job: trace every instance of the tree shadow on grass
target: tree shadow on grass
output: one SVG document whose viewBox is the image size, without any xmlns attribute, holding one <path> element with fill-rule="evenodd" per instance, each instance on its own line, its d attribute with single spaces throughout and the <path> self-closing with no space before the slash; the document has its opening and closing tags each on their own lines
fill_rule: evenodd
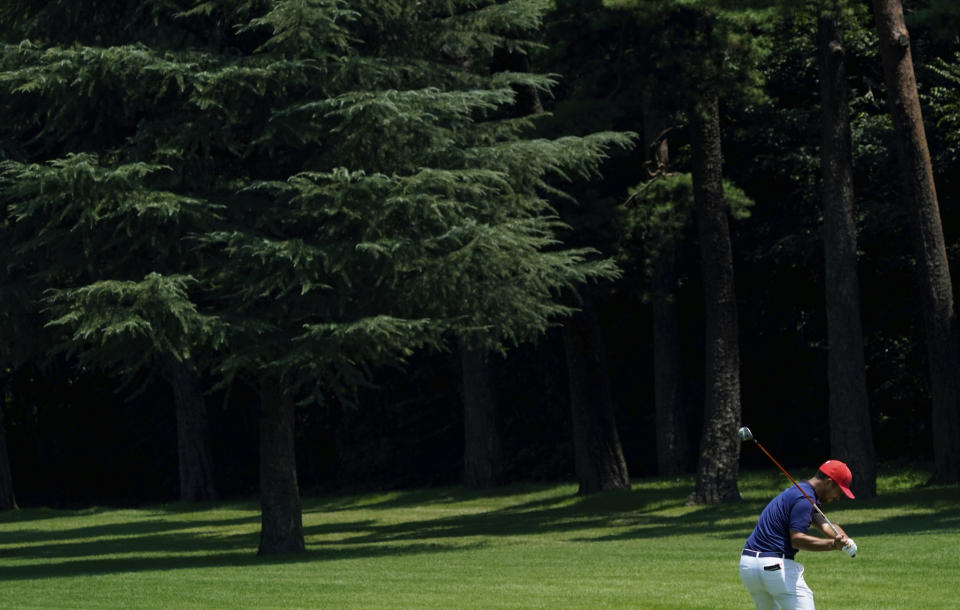
<svg viewBox="0 0 960 610">
<path fill-rule="evenodd" d="M 197 512 L 188 505 L 159 508 L 142 519 L 55 530 L 43 529 L 24 516 L 0 519 L 0 525 L 23 525 L 0 534 L 0 572 L 3 579 L 37 579 L 99 574 L 226 567 L 252 567 L 281 563 L 298 563 L 435 553 L 450 553 L 485 547 L 488 539 L 550 534 L 562 540 L 579 543 L 636 540 L 684 535 L 698 535 L 730 539 L 747 537 L 768 498 L 721 505 L 687 507 L 683 505 L 691 488 L 687 480 L 581 497 L 552 486 L 514 487 L 499 493 L 433 490 L 372 496 L 370 502 L 332 498 L 307 499 L 304 503 L 305 529 L 309 549 L 303 554 L 265 558 L 255 556 L 259 516 L 252 504 L 242 509 L 247 514 L 223 516 L 202 506 Z M 899 514 L 894 518 L 860 519 L 851 535 L 902 534 L 955 530 L 960 524 L 958 486 L 913 488 L 838 507 L 867 512 L 917 508 L 917 516 Z M 464 511 L 448 515 L 426 511 L 427 518 L 391 522 L 370 516 L 391 508 L 441 507 L 441 512 L 458 502 L 471 502 L 485 498 L 499 498 L 488 510 L 483 503 L 468 504 Z M 323 515 L 349 511 L 358 511 L 357 519 L 323 521 Z M 515 503 L 501 501 L 509 495 L 524 496 Z"/>
<path fill-rule="evenodd" d="M 554 483 L 531 484 L 515 484 L 483 489 L 470 489 L 455 487 L 441 487 L 379 492 L 349 496 L 339 493 L 331 497 L 317 496 L 304 501 L 304 512 L 330 512 L 364 510 L 388 510 L 417 507 L 425 504 L 434 505 L 449 505 L 487 499 L 506 498 L 520 494 L 526 495 L 544 493 L 552 496 L 537 502 L 551 503 L 564 500 L 574 493 L 575 484 L 561 485 Z M 563 495 L 556 495 L 557 488 L 570 488 L 570 493 Z"/>
<path fill-rule="evenodd" d="M 554 495 L 481 512 L 389 523 L 375 521 L 355 529 L 343 540 L 342 544 L 364 544 L 433 539 L 485 537 L 504 538 L 537 534 L 560 534 L 582 532 L 581 536 L 567 539 L 571 541 L 583 542 L 663 536 L 694 532 L 718 532 L 725 528 L 738 533 L 743 532 L 747 518 L 758 513 L 762 505 L 741 503 L 716 506 L 683 508 L 690 489 L 684 482 L 651 489 L 606 492 L 582 497 L 571 495 Z M 659 513 L 668 508 L 679 508 L 684 512 L 676 516 L 666 516 Z M 312 527 L 306 527 L 308 537 L 317 533 Z M 741 518 L 741 523 L 726 523 L 732 518 Z M 603 534 L 613 529 L 615 534 Z M 392 502 L 402 503 L 396 497 Z"/>
<path fill-rule="evenodd" d="M 78 559 L 6 566 L 2 567 L 2 580 L 30 580 L 144 572 L 160 572 L 209 568 L 252 568 L 282 564 L 299 564 L 361 558 L 369 558 L 455 552 L 483 547 L 482 542 L 466 545 L 442 545 L 434 543 L 415 543 L 411 544 L 390 546 L 374 544 L 347 548 L 329 547 L 310 548 L 304 553 L 263 557 L 254 555 L 254 547 L 239 551 L 230 551 L 207 554 L 186 554 L 166 553 L 161 556 L 104 557 L 99 554 L 92 554 Z"/>
<path fill-rule="evenodd" d="M 174 515 L 191 513 L 189 520 L 161 516 L 165 509 L 141 519 L 61 529 L 44 529 L 29 526 L 32 521 L 27 513 L 0 521 L 0 525 L 18 524 L 26 527 L 0 532 L 0 580 L 25 580 L 81 576 L 210 568 L 253 567 L 287 563 L 296 564 L 360 558 L 451 552 L 482 546 L 480 542 L 464 543 L 413 542 L 402 544 L 386 544 L 378 540 L 367 544 L 313 544 L 304 553 L 263 557 L 257 556 L 259 515 L 252 511 L 249 516 L 225 518 L 198 518 L 184 505 L 171 510 Z M 373 521 L 359 520 L 318 525 L 310 529 L 314 535 L 338 535 L 371 527 Z M 51 515 L 41 513 L 40 520 L 50 519 Z M 60 511 L 59 519 L 71 517 Z M 80 517 L 95 514 L 85 510 Z"/>
<path fill-rule="evenodd" d="M 859 512 L 875 510 L 879 513 L 876 519 L 861 519 L 850 526 L 852 536 L 893 535 L 924 535 L 928 533 L 942 534 L 951 533 L 960 534 L 960 485 L 926 485 L 918 488 L 888 493 L 863 502 L 855 501 L 847 503 L 845 507 Z M 908 511 L 912 509 L 915 514 L 901 514 L 891 517 L 882 514 L 887 510 Z"/>
<path fill-rule="evenodd" d="M 3 532 L 0 549 L 7 545 L 34 545 L 38 547 L 70 541 L 72 544 L 85 545 L 86 541 L 97 540 L 99 544 L 123 544 L 132 539 L 143 541 L 168 537 L 180 532 L 210 528 L 221 528 L 241 526 L 251 526 L 260 520 L 256 515 L 242 518 L 202 520 L 176 520 L 162 517 L 102 524 L 72 528 L 56 529 L 22 528 Z M 3 556 L 9 556 L 11 550 L 3 550 Z"/>
</svg>

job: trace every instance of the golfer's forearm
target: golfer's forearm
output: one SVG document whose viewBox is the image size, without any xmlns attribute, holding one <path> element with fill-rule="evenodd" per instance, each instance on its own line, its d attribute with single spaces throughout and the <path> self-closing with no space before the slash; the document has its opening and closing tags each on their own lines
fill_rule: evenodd
<svg viewBox="0 0 960 610">
<path fill-rule="evenodd" d="M 791 536 L 791 543 L 792 547 L 798 550 L 811 551 L 826 551 L 835 550 L 834 541 L 832 538 L 822 538 L 803 533 L 794 532 Z"/>
<path fill-rule="evenodd" d="M 834 523 L 830 524 L 825 522 L 820 525 L 820 529 L 824 532 L 825 535 L 832 537 L 839 535 L 843 537 L 847 536 L 844 530 L 838 525 Z"/>
<path fill-rule="evenodd" d="M 813 522 L 824 534 L 832 538 L 838 535 L 845 537 L 847 536 L 844 530 L 839 525 L 827 521 L 825 517 L 818 513 L 813 516 Z"/>
</svg>

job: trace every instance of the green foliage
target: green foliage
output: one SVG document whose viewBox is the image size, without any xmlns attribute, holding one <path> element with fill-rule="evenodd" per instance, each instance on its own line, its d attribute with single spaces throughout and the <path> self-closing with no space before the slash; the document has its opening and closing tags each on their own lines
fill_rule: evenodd
<svg viewBox="0 0 960 610">
<path fill-rule="evenodd" d="M 420 8 L 427 17 L 428 32 L 430 36 L 429 46 L 435 51 L 441 51 L 451 57 L 472 62 L 491 57 L 496 49 L 525 52 L 537 45 L 528 40 L 524 40 L 524 36 L 540 28 L 543 14 L 550 6 L 549 0 L 507 0 L 503 2 L 492 2 L 484 0 L 426 0 Z"/>
<path fill-rule="evenodd" d="M 669 99 L 675 109 L 683 109 L 699 97 L 700 87 L 705 80 L 715 81 L 724 95 L 744 103 L 757 103 L 763 101 L 764 93 L 761 68 L 773 53 L 773 40 L 768 32 L 776 0 L 741 1 L 702 0 L 606 0 L 604 5 L 635 15 L 638 25 L 646 33 L 640 37 L 644 41 L 649 64 L 646 68 L 648 94 L 666 99 L 659 102 L 664 105 Z"/>
<path fill-rule="evenodd" d="M 954 163 L 960 160 L 960 53 L 956 53 L 952 63 L 938 58 L 928 69 L 941 78 L 941 83 L 931 88 L 925 97 L 930 103 L 938 130 L 947 146 L 945 152 L 948 161 Z"/>
<path fill-rule="evenodd" d="M 681 237 L 684 229 L 691 220 L 693 207 L 693 188 L 691 174 L 684 173 L 658 176 L 632 190 L 628 199 L 621 208 L 623 216 L 623 252 L 629 260 L 644 261 L 645 275 L 649 278 L 651 266 L 665 246 L 676 243 Z"/>
<path fill-rule="evenodd" d="M 217 207 L 205 201 L 153 187 L 170 168 L 141 162 L 103 167 L 96 156 L 87 153 L 71 154 L 40 165 L 7 161 L 0 164 L 0 196 L 7 204 L 9 242 L 11 249 L 2 283 L 5 290 L 17 290 L 17 314 L 10 316 L 9 336 L 15 345 L 32 334 L 44 355 L 32 355 L 39 362 L 63 352 L 76 357 L 86 366 L 103 367 L 131 380 L 135 373 L 158 371 L 167 358 L 188 359 L 218 344 L 216 319 L 199 313 L 190 299 L 188 287 L 196 284 L 189 276 L 175 273 L 183 264 L 183 247 L 177 236 L 217 218 Z M 47 319 L 45 334 L 23 324 L 24 319 L 38 325 Z M 126 279 L 139 272 L 148 273 L 141 281 Z"/>
<path fill-rule="evenodd" d="M 307 57 L 320 60 L 334 59 L 349 51 L 352 42 L 348 29 L 349 22 L 357 18 L 360 14 L 348 8 L 350 4 L 345 0 L 281 0 L 273 4 L 269 12 L 262 17 L 253 19 L 238 31 L 243 32 L 263 28 L 270 29 L 270 38 L 256 51 L 278 51 L 285 55 Z"/>
<path fill-rule="evenodd" d="M 608 149 L 633 145 L 631 135 L 605 131 L 579 138 L 532 139 L 528 118 L 507 118 L 519 84 L 549 89 L 553 76 L 493 72 L 487 67 L 497 48 L 527 53 L 538 44 L 524 38 L 539 26 L 547 1 L 358 2 L 315 0 L 260 2 L 225 0 L 199 3 L 157 2 L 158 20 L 183 32 L 168 39 L 187 42 L 178 48 L 161 44 L 132 26 L 103 46 L 80 31 L 75 44 L 18 41 L 13 37 L 46 23 L 52 12 L 28 10 L 14 23 L 0 52 L 0 108 L 9 119 L 0 129 L 0 150 L 10 160 L 0 167 L 18 269 L 44 299 L 45 312 L 83 360 L 128 372 L 154 366 L 157 357 L 193 358 L 200 352 L 227 378 L 273 368 L 318 398 L 361 384 L 370 365 L 401 361 L 422 347 L 440 348 L 455 335 L 496 350 L 536 336 L 571 308 L 561 304 L 564 292 L 585 281 L 616 276 L 616 268 L 587 249 L 564 247 L 553 204 L 563 193 L 558 182 L 594 178 Z M 132 348 L 142 357 L 124 361 L 121 355 Z"/>
<path fill-rule="evenodd" d="M 20 267 L 46 282 L 73 281 L 117 272 L 131 258 L 150 257 L 162 264 L 164 257 L 175 257 L 180 251 L 180 245 L 174 237 L 185 227 L 198 226 L 206 221 L 215 219 L 217 206 L 189 196 L 151 187 L 150 182 L 155 175 L 167 172 L 170 168 L 141 162 L 104 167 L 93 154 L 71 154 L 44 164 L 26 164 L 10 161 L 0 163 L 0 194 L 7 201 L 13 251 L 17 256 L 10 261 L 11 267 Z"/>
<path fill-rule="evenodd" d="M 68 328 L 72 334 L 57 349 L 72 354 L 79 353 L 86 364 L 105 367 L 125 376 L 161 368 L 165 358 L 171 357 L 181 361 L 192 359 L 199 343 L 217 346 L 223 339 L 223 327 L 215 317 L 201 314 L 190 299 L 188 287 L 195 282 L 190 276 L 163 276 L 157 273 L 151 273 L 140 281 L 124 281 L 108 280 L 91 283 L 79 288 L 50 289 L 43 300 L 50 319 L 49 325 Z"/>
<path fill-rule="evenodd" d="M 645 280 L 650 283 L 659 260 L 665 253 L 673 251 L 682 241 L 693 217 L 694 196 L 692 178 L 689 173 L 669 173 L 658 175 L 631 190 L 629 198 L 618 208 L 621 231 L 619 258 L 624 266 L 638 265 L 642 270 Z M 748 219 L 754 202 L 742 189 L 728 181 L 724 181 L 724 198 L 729 207 L 731 216 L 735 221 Z"/>
<path fill-rule="evenodd" d="M 923 28 L 930 32 L 934 38 L 942 42 L 956 44 L 958 31 L 960 31 L 960 6 L 952 0 L 927 0 L 917 3 L 920 6 L 912 6 L 906 11 L 904 16 L 908 29 Z"/>
</svg>

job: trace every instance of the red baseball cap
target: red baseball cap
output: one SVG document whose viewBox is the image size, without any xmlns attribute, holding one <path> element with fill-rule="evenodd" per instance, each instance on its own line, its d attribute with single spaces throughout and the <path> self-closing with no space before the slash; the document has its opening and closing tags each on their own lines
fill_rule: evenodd
<svg viewBox="0 0 960 610">
<path fill-rule="evenodd" d="M 844 462 L 837 460 L 828 460 L 821 465 L 819 469 L 822 472 L 835 482 L 842 490 L 847 497 L 851 499 L 855 497 L 850 488 L 853 476 L 849 468 Z"/>
</svg>

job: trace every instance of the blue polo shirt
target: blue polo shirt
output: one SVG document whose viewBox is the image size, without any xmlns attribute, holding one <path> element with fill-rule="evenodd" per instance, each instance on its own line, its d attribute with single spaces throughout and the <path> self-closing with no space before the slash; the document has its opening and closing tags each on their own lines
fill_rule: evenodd
<svg viewBox="0 0 960 610">
<path fill-rule="evenodd" d="M 782 552 L 786 558 L 793 559 L 797 552 L 790 544 L 790 531 L 807 532 L 813 520 L 814 507 L 795 486 L 791 485 L 768 503 L 760 515 L 757 525 L 745 543 L 744 549 L 765 552 Z M 812 500 L 819 504 L 812 486 L 806 482 L 798 483 Z"/>
</svg>

